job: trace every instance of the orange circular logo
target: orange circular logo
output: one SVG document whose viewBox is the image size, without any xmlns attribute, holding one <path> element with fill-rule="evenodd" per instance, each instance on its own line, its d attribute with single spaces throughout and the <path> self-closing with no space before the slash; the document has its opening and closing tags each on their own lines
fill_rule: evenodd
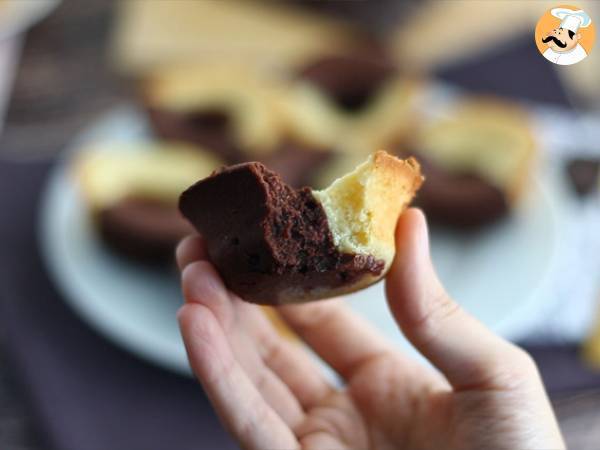
<svg viewBox="0 0 600 450">
<path fill-rule="evenodd" d="M 561 5 L 547 11 L 538 21 L 535 31 L 535 43 L 542 56 L 552 63 L 560 65 L 571 65 L 580 62 L 590 54 L 595 40 L 595 26 L 591 17 L 583 10 L 575 6 L 567 5 Z"/>
</svg>

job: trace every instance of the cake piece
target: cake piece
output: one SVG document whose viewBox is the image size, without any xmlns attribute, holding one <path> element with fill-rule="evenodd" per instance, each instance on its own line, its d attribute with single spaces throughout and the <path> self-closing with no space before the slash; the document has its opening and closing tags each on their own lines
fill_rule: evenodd
<svg viewBox="0 0 600 450">
<path fill-rule="evenodd" d="M 182 218 L 176 207 L 172 203 L 140 196 L 130 195 L 95 213 L 95 221 L 99 235 L 108 246 L 119 254 L 129 259 L 148 264 L 167 264 L 174 261 L 174 253 L 177 243 L 185 236 L 192 233 L 193 229 L 187 221 Z"/>
<path fill-rule="evenodd" d="M 151 264 L 166 264 L 174 261 L 174 251 L 178 241 L 194 230 L 177 209 L 177 200 L 181 191 L 200 176 L 207 175 L 220 165 L 219 161 L 200 150 L 179 144 L 117 143 L 104 143 L 85 148 L 75 160 L 75 174 L 94 224 L 104 243 L 120 255 L 136 261 Z"/>
<path fill-rule="evenodd" d="M 475 228 L 490 224 L 509 214 L 525 191 L 535 151 L 534 141 L 526 113 L 517 105 L 490 98 L 481 98 L 463 102 L 445 115 L 423 127 L 415 136 L 410 148 L 411 153 L 418 156 L 428 182 L 421 191 L 417 203 L 424 210 L 431 221 L 460 228 Z M 401 157 L 407 153 L 397 152 Z"/>
<path fill-rule="evenodd" d="M 321 139 L 324 126 L 328 135 L 333 128 L 321 122 L 318 129 L 298 126 L 289 104 L 295 101 L 283 88 L 281 80 L 248 67 L 214 63 L 210 64 L 175 67 L 156 71 L 143 84 L 142 94 L 150 122 L 155 133 L 162 138 L 195 144 L 214 154 L 228 164 L 235 164 L 250 161 L 259 161 L 270 167 L 276 168 L 286 182 L 296 187 L 309 183 L 311 172 L 329 159 L 331 152 L 331 140 Z M 319 117 L 314 117 L 313 122 L 320 121 Z"/>
<path fill-rule="evenodd" d="M 473 230 L 495 222 L 508 215 L 511 209 L 511 205 L 504 190 L 490 182 L 480 174 L 474 171 L 463 171 L 455 172 L 446 168 L 442 165 L 436 163 L 418 152 L 413 153 L 418 154 L 422 169 L 428 181 L 421 191 L 415 204 L 425 212 L 429 222 L 457 229 Z"/>
<path fill-rule="evenodd" d="M 313 137 L 332 148 L 343 153 L 360 153 L 362 158 L 375 148 L 386 148 L 390 142 L 397 143 L 413 130 L 416 119 L 415 101 L 421 91 L 420 83 L 401 75 L 395 62 L 380 43 L 365 41 L 348 48 L 343 52 L 322 55 L 309 61 L 298 69 L 296 79 L 288 90 L 285 117 L 291 117 L 296 131 Z"/>
<path fill-rule="evenodd" d="M 276 106 L 277 100 L 277 84 L 275 80 L 267 79 L 251 68 L 232 64 L 199 64 L 164 68 L 151 74 L 142 85 L 142 96 L 154 131 L 163 139 L 187 142 L 198 145 L 216 153 L 218 157 L 229 163 L 265 156 L 275 151 L 280 138 L 279 119 Z"/>
<path fill-rule="evenodd" d="M 296 117 L 300 127 L 310 127 L 318 132 L 319 136 L 328 137 L 334 148 L 343 153 L 358 153 L 363 158 L 375 148 L 389 148 L 390 144 L 404 143 L 407 137 L 413 135 L 418 119 L 417 101 L 422 91 L 422 81 L 401 73 L 399 66 L 383 42 L 363 37 L 342 52 L 325 54 L 308 62 L 298 70 L 298 79 L 292 93 L 295 98 L 290 108 Z"/>
<path fill-rule="evenodd" d="M 398 217 L 411 201 L 422 181 L 419 165 L 414 159 L 401 160 L 379 150 L 352 172 L 337 180 L 325 190 L 315 192 L 309 188 L 293 189 L 262 164 L 254 162 L 227 167 L 196 183 L 181 195 L 179 206 L 183 214 L 205 238 L 209 255 L 229 288 L 245 300 L 256 303 L 277 305 L 317 300 L 355 291 L 373 284 L 386 274 L 395 254 L 394 231 Z"/>
</svg>

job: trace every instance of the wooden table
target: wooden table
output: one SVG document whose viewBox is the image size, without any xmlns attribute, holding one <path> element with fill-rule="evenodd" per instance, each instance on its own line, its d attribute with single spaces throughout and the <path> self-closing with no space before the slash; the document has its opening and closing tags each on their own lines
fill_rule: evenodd
<svg viewBox="0 0 600 450">
<path fill-rule="evenodd" d="M 66 144 L 77 131 L 101 112 L 131 95 L 128 84 L 113 74 L 106 62 L 108 38 L 114 3 L 103 0 L 87 0 L 83 2 L 66 2 L 47 20 L 32 30 L 28 36 L 17 79 L 4 133 L 0 139 L 0 157 L 21 159 L 50 158 Z M 0 449 L 43 449 L 43 438 L 35 428 L 34 412 L 28 409 L 27 392 L 25 386 L 20 386 L 3 354 L 0 339 Z M 600 448 L 600 386 L 598 390 L 556 395 L 552 400 L 564 434 L 571 449 L 590 450 Z"/>
</svg>

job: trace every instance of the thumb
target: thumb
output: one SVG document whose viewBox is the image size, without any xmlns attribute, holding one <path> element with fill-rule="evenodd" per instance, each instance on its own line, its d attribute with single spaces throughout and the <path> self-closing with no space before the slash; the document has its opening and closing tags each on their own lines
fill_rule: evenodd
<svg viewBox="0 0 600 450">
<path fill-rule="evenodd" d="M 411 207 L 399 219 L 396 231 L 396 256 L 386 279 L 386 293 L 389 306 L 396 321 L 409 341 L 444 374 L 454 389 L 497 387 L 511 377 L 513 369 L 535 372 L 535 365 L 525 352 L 494 334 L 476 319 L 462 309 L 446 292 L 435 272 L 430 258 L 427 226 L 423 212 Z"/>
</svg>

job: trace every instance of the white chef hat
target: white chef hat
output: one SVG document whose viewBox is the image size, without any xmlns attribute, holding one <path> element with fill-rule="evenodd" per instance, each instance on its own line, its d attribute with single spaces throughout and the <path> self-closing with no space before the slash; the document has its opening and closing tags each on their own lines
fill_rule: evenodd
<svg viewBox="0 0 600 450">
<path fill-rule="evenodd" d="M 560 27 L 561 28 L 572 31 L 572 32 L 576 33 L 580 27 L 584 28 L 588 27 L 591 23 L 591 19 L 585 11 L 581 10 L 573 10 L 566 8 L 555 8 L 551 10 L 551 14 L 556 17 L 562 20 Z"/>
</svg>

